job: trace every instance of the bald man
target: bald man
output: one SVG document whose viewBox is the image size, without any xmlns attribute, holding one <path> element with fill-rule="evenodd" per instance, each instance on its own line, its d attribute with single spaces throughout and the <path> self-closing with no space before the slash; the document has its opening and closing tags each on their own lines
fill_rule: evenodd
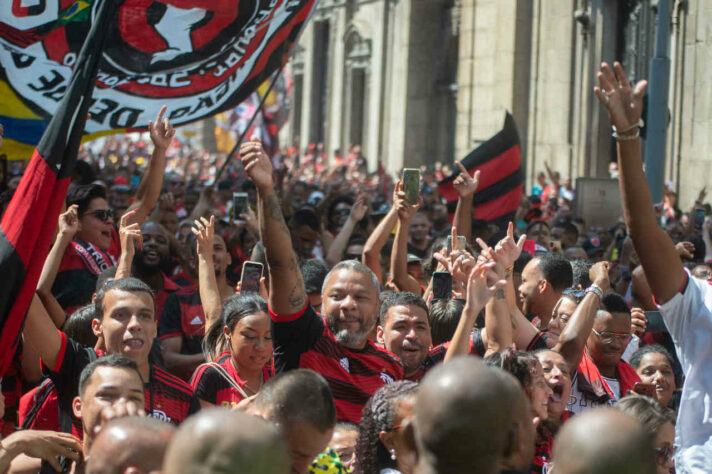
<svg viewBox="0 0 712 474">
<path fill-rule="evenodd" d="M 94 443 L 88 457 L 87 474 L 123 474 L 127 472 L 145 472 L 160 471 L 167 448 L 175 433 L 176 429 L 172 424 L 149 417 L 132 416 L 112 420 L 101 430 Z"/>
<path fill-rule="evenodd" d="M 426 375 L 418 392 L 414 422 L 418 459 L 417 474 L 445 474 L 467 472 L 494 474 L 505 468 L 525 469 L 530 466 L 534 452 L 534 427 L 529 416 L 529 408 L 526 396 L 519 384 L 513 377 L 502 370 L 487 366 L 479 359 L 463 356 L 435 368 Z"/>
<path fill-rule="evenodd" d="M 572 420 L 564 424 L 556 437 L 553 454 L 555 473 L 560 474 L 656 474 L 655 454 L 651 437 L 643 429 L 636 419 L 618 410 L 611 408 L 595 408 L 587 411 L 572 418 Z"/>
<path fill-rule="evenodd" d="M 164 474 L 225 474 L 237 472 L 269 474 L 288 474 L 290 470 L 290 460 L 286 445 L 276 428 L 261 418 L 225 408 L 211 408 L 203 410 L 182 424 L 169 447 L 164 462 Z"/>
</svg>

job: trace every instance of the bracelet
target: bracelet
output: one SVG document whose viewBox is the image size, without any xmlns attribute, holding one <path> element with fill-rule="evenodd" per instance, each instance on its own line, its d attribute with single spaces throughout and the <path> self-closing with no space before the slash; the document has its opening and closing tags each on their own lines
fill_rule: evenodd
<svg viewBox="0 0 712 474">
<path fill-rule="evenodd" d="M 512 265 L 511 265 L 505 269 L 505 279 L 507 279 L 512 275 L 514 267 L 513 263 Z"/>
<path fill-rule="evenodd" d="M 628 132 L 629 132 L 637 127 L 640 128 L 644 126 L 644 122 L 641 117 L 638 121 L 638 122 L 620 131 L 616 129 L 615 125 L 612 125 L 612 129 L 615 135 L 616 134 L 624 134 Z"/>
<path fill-rule="evenodd" d="M 638 129 L 635 134 L 629 135 L 622 135 L 614 131 L 612 134 L 612 137 L 619 141 L 626 141 L 635 140 L 639 138 L 640 134 L 640 129 Z"/>
<path fill-rule="evenodd" d="M 603 294 L 603 290 L 597 285 L 592 283 L 585 291 L 586 294 L 591 293 L 595 294 L 600 299 L 602 299 Z"/>
</svg>

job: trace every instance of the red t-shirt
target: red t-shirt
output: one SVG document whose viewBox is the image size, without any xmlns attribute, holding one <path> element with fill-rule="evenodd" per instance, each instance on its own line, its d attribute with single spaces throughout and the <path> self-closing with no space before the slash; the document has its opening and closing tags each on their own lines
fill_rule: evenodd
<svg viewBox="0 0 712 474">
<path fill-rule="evenodd" d="M 190 384 L 196 396 L 202 400 L 217 405 L 230 407 L 234 407 L 244 398 L 240 392 L 231 385 L 213 364 L 207 363 L 199 366 L 191 377 Z M 233 381 L 244 390 L 245 380 L 241 379 L 239 374 L 232 363 L 232 355 L 228 352 L 223 352 L 215 363 L 225 369 Z M 265 382 L 273 375 L 273 368 L 271 363 L 265 365 L 263 369 L 263 379 Z"/>
<path fill-rule="evenodd" d="M 308 303 L 302 311 L 289 315 L 278 315 L 271 310 L 275 368 L 276 373 L 298 368 L 311 369 L 323 376 L 329 384 L 334 398 L 338 419 L 356 423 L 360 422 L 362 410 L 369 398 L 381 387 L 394 381 L 403 379 L 403 368 L 398 358 L 393 354 L 367 341 L 365 348 L 361 350 L 350 349 L 339 343 L 322 318 Z"/>
</svg>

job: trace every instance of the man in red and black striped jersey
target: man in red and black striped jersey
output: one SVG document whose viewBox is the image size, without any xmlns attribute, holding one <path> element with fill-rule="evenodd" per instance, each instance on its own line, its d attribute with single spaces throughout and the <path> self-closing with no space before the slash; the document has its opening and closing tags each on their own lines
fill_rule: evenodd
<svg viewBox="0 0 712 474">
<path fill-rule="evenodd" d="M 308 303 L 304 284 L 287 226 L 282 215 L 272 176 L 272 166 L 259 141 L 255 138 L 241 146 L 241 159 L 247 173 L 258 189 L 261 239 L 264 245 L 269 272 L 269 302 L 275 358 L 275 371 L 280 372 L 300 367 L 311 369 L 321 374 L 328 382 L 334 396 L 338 419 L 359 423 L 362 409 L 366 402 L 381 386 L 403 377 L 403 369 L 397 358 L 389 352 L 374 345 L 368 338 L 377 323 L 379 300 L 379 287 L 376 277 L 368 267 L 356 261 L 347 261 L 337 264 L 326 277 L 322 291 L 322 304 L 323 318 L 316 314 Z"/>
<path fill-rule="evenodd" d="M 126 278 L 108 282 L 95 299 L 96 317 L 92 322 L 93 331 L 104 340 L 107 354 L 121 354 L 136 362 L 144 382 L 146 412 L 151 416 L 177 424 L 199 409 L 199 404 L 189 385 L 149 361 L 149 354 L 156 335 L 155 304 L 151 290 L 146 284 L 135 278 Z M 43 363 L 56 388 L 60 412 L 72 413 L 72 399 L 76 396 L 81 372 L 96 357 L 103 356 L 104 352 L 81 346 L 56 329 L 38 298 L 34 297 L 26 322 L 24 336 L 37 348 Z"/>
<path fill-rule="evenodd" d="M 446 342 L 430 348 L 432 340 L 428 308 L 424 301 L 421 297 L 409 292 L 399 292 L 391 295 L 384 300 L 381 306 L 377 335 L 379 343 L 389 351 L 399 356 L 404 367 L 405 379 L 418 382 L 434 366 L 443 361 L 450 343 Z M 479 331 L 473 331 L 468 340 L 469 345 L 468 354 L 481 357 L 485 350 Z"/>
</svg>

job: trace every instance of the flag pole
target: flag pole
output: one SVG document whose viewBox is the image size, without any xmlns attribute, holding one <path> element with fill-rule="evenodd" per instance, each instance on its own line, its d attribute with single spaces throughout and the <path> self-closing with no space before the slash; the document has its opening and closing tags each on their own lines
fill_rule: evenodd
<svg viewBox="0 0 712 474">
<path fill-rule="evenodd" d="M 267 90 L 263 96 L 258 106 L 246 126 L 244 130 L 240 135 L 234 147 L 228 154 L 225 161 L 216 174 L 213 185 L 216 186 L 220 177 L 238 150 L 246 134 L 252 125 L 257 116 L 261 111 L 266 100 L 266 99 L 276 83 L 279 76 L 283 69 L 284 63 L 275 73 L 271 81 Z"/>
</svg>

